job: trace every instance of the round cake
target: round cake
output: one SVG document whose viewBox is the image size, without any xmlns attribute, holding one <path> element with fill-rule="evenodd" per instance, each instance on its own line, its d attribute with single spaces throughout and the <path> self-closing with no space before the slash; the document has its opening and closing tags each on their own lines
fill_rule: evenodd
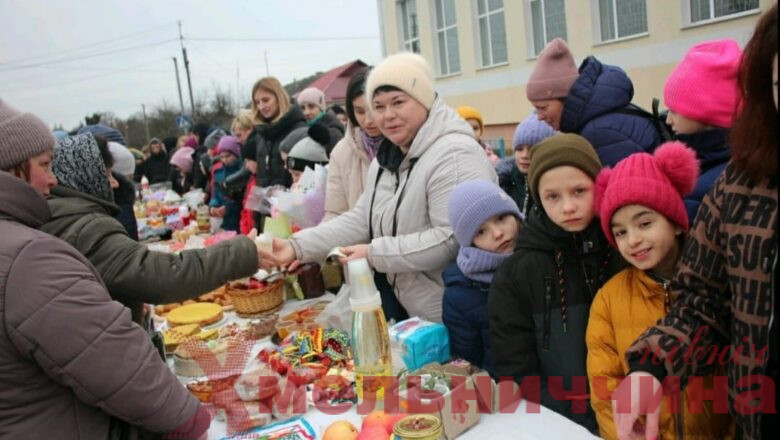
<svg viewBox="0 0 780 440">
<path fill-rule="evenodd" d="M 202 326 L 208 325 L 216 322 L 222 319 L 223 315 L 223 311 L 221 306 L 217 304 L 204 302 L 185 305 L 172 310 L 168 313 L 167 320 L 170 326 L 177 326 L 189 324 L 198 324 Z"/>
<path fill-rule="evenodd" d="M 213 357 L 204 353 L 192 353 L 186 348 L 191 344 L 180 344 L 174 352 L 174 367 L 175 373 L 182 376 L 193 377 L 205 376 L 205 374 L 199 363 L 204 363 L 213 362 Z M 206 343 L 207 347 L 218 360 L 220 365 L 224 365 L 228 347 L 227 342 L 211 340 Z"/>
</svg>

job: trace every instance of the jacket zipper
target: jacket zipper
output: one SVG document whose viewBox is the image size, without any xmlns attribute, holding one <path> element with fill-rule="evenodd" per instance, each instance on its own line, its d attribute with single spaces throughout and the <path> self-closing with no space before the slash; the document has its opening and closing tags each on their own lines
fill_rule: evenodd
<svg viewBox="0 0 780 440">
<path fill-rule="evenodd" d="M 550 330 L 551 311 L 552 297 L 552 293 L 551 280 L 549 277 L 545 277 L 545 295 L 544 299 L 543 330 L 543 341 L 542 348 L 545 350 L 549 350 Z"/>
<path fill-rule="evenodd" d="M 684 422 L 684 414 L 685 402 L 684 391 L 680 389 L 680 406 L 678 414 L 675 418 L 675 422 L 677 434 L 677 440 L 684 440 L 684 428 L 683 430 Z"/>
<path fill-rule="evenodd" d="M 773 261 L 770 274 L 770 283 L 771 287 L 770 294 L 770 317 L 768 325 L 768 334 L 771 335 L 771 331 L 774 319 L 775 311 L 774 305 L 775 297 L 774 299 L 775 285 L 775 275 L 778 257 L 778 253 L 776 249 L 776 242 L 773 251 Z M 771 352 L 772 348 L 770 346 L 769 351 L 769 357 L 773 357 Z M 774 348 L 777 350 L 777 347 Z"/>
</svg>

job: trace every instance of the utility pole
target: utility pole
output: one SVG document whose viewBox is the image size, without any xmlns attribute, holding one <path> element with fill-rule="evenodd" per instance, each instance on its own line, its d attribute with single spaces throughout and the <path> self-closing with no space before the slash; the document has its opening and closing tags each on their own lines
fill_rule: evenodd
<svg viewBox="0 0 780 440">
<path fill-rule="evenodd" d="M 194 99 L 192 90 L 189 63 L 186 50 L 183 44 L 183 37 L 181 31 L 181 20 L 178 21 L 179 33 L 180 45 L 182 50 L 183 56 L 183 60 L 187 78 L 190 100 L 192 116 L 194 118 L 195 114 Z"/>
<path fill-rule="evenodd" d="M 180 79 L 177 61 L 176 57 L 172 57 L 175 69 L 177 85 L 179 100 L 180 101 L 181 113 L 183 114 L 185 113 L 181 88 Z"/>
<path fill-rule="evenodd" d="M 150 134 L 149 130 L 147 117 L 145 109 L 145 104 L 142 104 L 142 109 L 144 125 L 145 133 L 145 142 L 148 143 L 150 139 Z"/>
<path fill-rule="evenodd" d="M 240 105 L 241 100 L 240 96 L 241 96 L 240 90 L 239 73 L 239 62 L 240 61 L 236 60 L 236 94 L 237 92 L 236 101 L 236 107 L 235 109 L 236 113 L 238 112 L 241 107 L 241 103 Z"/>
<path fill-rule="evenodd" d="M 264 55 L 266 71 L 266 76 L 270 76 L 269 68 L 268 64 L 267 51 L 264 51 Z"/>
</svg>

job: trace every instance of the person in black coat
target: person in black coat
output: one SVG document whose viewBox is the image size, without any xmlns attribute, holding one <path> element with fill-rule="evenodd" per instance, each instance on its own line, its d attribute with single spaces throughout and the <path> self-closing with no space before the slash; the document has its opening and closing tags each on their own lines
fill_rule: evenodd
<svg viewBox="0 0 780 440">
<path fill-rule="evenodd" d="M 156 138 L 152 138 L 149 144 L 150 150 L 150 156 L 142 163 L 141 168 L 135 171 L 138 176 L 140 182 L 140 176 L 146 176 L 150 184 L 165 182 L 170 179 L 171 172 L 168 155 L 163 145 L 160 140 Z"/>
<path fill-rule="evenodd" d="M 205 141 L 209 133 L 209 125 L 200 121 L 192 127 L 192 134 L 196 136 L 196 143 L 184 144 L 191 147 L 196 151 L 192 154 L 193 164 L 193 169 L 192 176 L 193 188 L 202 188 L 207 194 L 208 192 L 209 174 L 210 168 L 205 169 L 200 166 L 201 162 L 201 157 L 208 152 L 208 148 L 205 145 Z"/>
<path fill-rule="evenodd" d="M 532 210 L 517 240 L 515 254 L 502 265 L 495 274 L 488 301 L 494 366 L 496 377 L 510 376 L 520 385 L 525 380 L 539 380 L 538 395 L 524 394 L 526 399 L 540 403 L 594 432 L 597 428 L 595 417 L 588 401 L 585 334 L 591 302 L 601 285 L 625 266 L 619 254 L 610 248 L 594 215 L 593 186 L 601 164 L 593 147 L 581 135 L 561 134 L 546 139 L 534 147 L 529 172 L 529 183 L 532 195 L 541 209 Z M 560 377 L 554 383 L 552 377 Z"/>
<path fill-rule="evenodd" d="M 113 172 L 112 174 L 114 178 L 118 183 L 118 187 L 113 189 L 115 203 L 119 208 L 119 213 L 114 216 L 124 227 L 132 240 L 138 241 L 138 227 L 134 211 L 134 207 L 136 191 L 135 187 L 132 181 L 119 173 Z"/>
</svg>

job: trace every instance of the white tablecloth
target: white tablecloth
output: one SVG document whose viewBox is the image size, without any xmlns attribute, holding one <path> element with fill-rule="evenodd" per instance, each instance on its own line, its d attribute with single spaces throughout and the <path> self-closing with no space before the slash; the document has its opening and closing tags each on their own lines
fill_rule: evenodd
<svg viewBox="0 0 780 440">
<path fill-rule="evenodd" d="M 540 407 L 539 413 L 526 413 L 526 401 L 522 401 L 514 413 L 482 414 L 479 423 L 460 435 L 457 439 L 492 440 L 504 439 L 531 440 L 544 440 L 564 438 L 570 440 L 599 438 L 592 435 L 583 427 L 545 407 Z M 304 417 L 317 433 L 318 438 L 331 422 L 338 420 L 348 420 L 360 429 L 363 416 L 359 415 L 354 405 L 349 411 L 343 414 L 331 415 L 322 412 L 311 406 Z M 226 437 L 226 425 L 224 421 L 213 420 L 208 433 L 208 439 L 222 439 Z M 307 303 L 325 299 L 334 299 L 333 295 L 329 294 L 321 298 L 307 301 L 287 301 L 279 313 L 282 315 L 298 308 L 305 307 Z M 252 369 L 257 363 L 256 356 L 262 348 L 272 346 L 269 337 L 254 344 L 246 370 Z M 227 322 L 239 322 L 243 320 L 233 312 L 226 312 L 225 319 L 217 325 L 223 325 Z M 183 384 L 207 378 L 191 378 L 179 377 Z M 169 365 L 173 368 L 172 359 L 168 358 Z M 235 438 L 248 438 L 239 435 Z"/>
</svg>

